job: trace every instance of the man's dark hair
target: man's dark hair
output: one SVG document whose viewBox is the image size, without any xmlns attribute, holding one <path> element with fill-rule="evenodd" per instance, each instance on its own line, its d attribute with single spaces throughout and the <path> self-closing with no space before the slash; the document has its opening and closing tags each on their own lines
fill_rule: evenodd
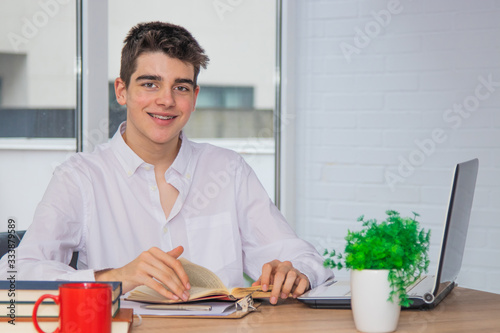
<svg viewBox="0 0 500 333">
<path fill-rule="evenodd" d="M 162 52 L 170 57 L 192 64 L 194 68 L 194 82 L 196 87 L 197 78 L 200 71 L 200 67 L 206 68 L 209 59 L 204 50 L 190 33 L 183 27 L 177 25 L 156 21 L 158 22 L 141 23 L 133 27 L 129 32 L 124 41 L 125 44 L 122 50 L 121 59 L 120 77 L 128 88 L 132 74 L 135 72 L 137 65 L 137 59 L 142 53 L 149 52 Z"/>
</svg>

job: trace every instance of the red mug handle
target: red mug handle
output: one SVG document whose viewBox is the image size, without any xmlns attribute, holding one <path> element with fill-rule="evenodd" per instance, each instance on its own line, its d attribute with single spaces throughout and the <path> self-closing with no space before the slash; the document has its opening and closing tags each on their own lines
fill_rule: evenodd
<svg viewBox="0 0 500 333">
<path fill-rule="evenodd" d="M 37 313 L 39 305 L 43 302 L 44 299 L 48 298 L 53 299 L 56 304 L 59 304 L 59 296 L 52 295 L 48 294 L 45 294 L 40 297 L 36 302 L 33 309 L 32 317 L 33 323 L 36 329 L 39 333 L 46 333 L 39 327 L 37 319 Z M 59 333 L 59 328 L 55 328 L 57 329 L 52 333 Z"/>
</svg>

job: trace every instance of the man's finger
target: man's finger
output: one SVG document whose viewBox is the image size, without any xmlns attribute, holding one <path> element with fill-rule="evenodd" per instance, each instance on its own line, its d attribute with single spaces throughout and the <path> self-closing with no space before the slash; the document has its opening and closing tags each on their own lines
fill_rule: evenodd
<svg viewBox="0 0 500 333">
<path fill-rule="evenodd" d="M 301 295 L 307 290 L 309 289 L 309 281 L 307 277 L 305 275 L 304 277 L 300 279 L 298 285 L 296 286 L 292 296 L 294 298 L 296 298 Z"/>
<path fill-rule="evenodd" d="M 189 298 L 189 294 L 186 290 L 184 281 L 180 278 L 184 275 L 187 280 L 187 276 L 184 271 L 180 262 L 159 249 L 153 248 L 148 251 L 143 252 L 140 256 L 142 258 L 138 264 L 139 270 L 145 273 L 146 275 L 142 284 L 151 283 L 150 280 L 155 279 L 161 284 L 162 284 L 169 288 L 172 293 L 185 301 Z"/>
<path fill-rule="evenodd" d="M 168 299 L 175 300 L 179 300 L 178 296 L 167 289 L 161 284 L 151 277 L 150 279 L 146 279 L 146 281 L 144 281 L 144 284 L 162 295 Z"/>
<path fill-rule="evenodd" d="M 280 297 L 283 299 L 286 299 L 292 290 L 292 289 L 296 283 L 298 276 L 297 272 L 295 270 L 291 270 L 286 274 L 286 278 L 283 284 Z"/>
<path fill-rule="evenodd" d="M 259 277 L 259 279 L 252 283 L 252 286 L 258 286 L 262 284 L 261 281 L 261 277 Z"/>
<path fill-rule="evenodd" d="M 175 258 L 176 259 L 182 254 L 184 250 L 182 246 L 179 246 L 168 252 L 165 252 L 169 255 Z"/>
<path fill-rule="evenodd" d="M 268 291 L 269 286 L 271 283 L 271 278 L 273 270 L 275 263 L 274 262 L 270 262 L 263 265 L 262 270 L 262 274 L 260 279 L 262 286 L 262 290 L 264 291 Z"/>
<path fill-rule="evenodd" d="M 283 283 L 284 282 L 286 277 L 286 273 L 288 269 L 283 263 L 280 263 L 276 269 L 275 268 L 273 287 L 271 293 L 270 303 L 272 304 L 276 304 L 278 299 L 280 296 Z"/>
<path fill-rule="evenodd" d="M 184 249 L 182 246 L 179 246 L 166 253 L 160 250 L 161 253 L 158 254 L 164 263 L 173 270 L 180 280 L 185 289 L 187 290 L 191 289 L 188 276 L 183 267 L 181 263 L 176 259 L 183 253 Z M 164 256 L 165 253 L 168 256 Z"/>
</svg>

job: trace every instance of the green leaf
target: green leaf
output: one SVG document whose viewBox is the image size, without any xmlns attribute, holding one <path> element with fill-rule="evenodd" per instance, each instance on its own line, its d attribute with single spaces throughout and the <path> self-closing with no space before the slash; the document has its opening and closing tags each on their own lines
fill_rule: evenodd
<svg viewBox="0 0 500 333">
<path fill-rule="evenodd" d="M 430 231 L 422 230 L 416 219 L 420 214 L 413 212 L 414 217 L 402 217 L 396 210 L 386 210 L 387 218 L 379 223 L 374 219 L 366 220 L 363 214 L 356 220 L 362 223 L 363 228 L 358 231 L 348 230 L 345 248 L 343 252 L 325 250 L 324 255 L 326 257 L 324 263 L 325 267 L 341 269 L 391 269 L 389 276 L 391 287 L 390 299 L 398 293 L 401 306 L 408 306 L 411 302 L 405 293 L 405 288 L 415 280 L 421 274 L 427 272 L 429 264 L 428 252 L 430 241 Z"/>
</svg>

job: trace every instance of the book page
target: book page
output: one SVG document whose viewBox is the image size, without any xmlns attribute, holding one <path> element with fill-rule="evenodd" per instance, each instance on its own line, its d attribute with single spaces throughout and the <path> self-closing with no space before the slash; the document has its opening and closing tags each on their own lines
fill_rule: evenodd
<svg viewBox="0 0 500 333">
<path fill-rule="evenodd" d="M 195 264 L 184 258 L 179 259 L 182 264 L 189 278 L 190 283 L 192 287 L 200 287 L 208 289 L 219 289 L 223 290 L 227 293 L 229 292 L 221 280 L 212 272 L 206 268 Z"/>
<path fill-rule="evenodd" d="M 125 299 L 129 300 L 145 302 L 156 303 L 179 303 L 184 301 L 178 299 L 177 301 L 168 299 L 154 290 L 147 286 L 143 285 L 137 287 L 129 293 L 129 296 Z M 224 295 L 227 293 L 223 290 L 217 289 L 210 289 L 198 287 L 192 287 L 190 291 L 190 297 L 188 301 L 195 300 L 199 298 L 215 295 Z M 164 287 L 169 290 L 166 286 Z"/>
<path fill-rule="evenodd" d="M 189 278 L 191 289 L 189 290 L 190 296 L 189 301 L 203 297 L 217 295 L 228 295 L 229 292 L 220 279 L 211 271 L 201 266 L 195 264 L 184 258 L 179 258 Z M 146 302 L 167 303 L 182 302 L 182 300 L 175 301 L 167 299 L 163 296 L 149 287 L 142 285 L 133 289 L 127 299 Z M 165 288 L 170 291 L 168 287 L 164 285 Z"/>
</svg>

